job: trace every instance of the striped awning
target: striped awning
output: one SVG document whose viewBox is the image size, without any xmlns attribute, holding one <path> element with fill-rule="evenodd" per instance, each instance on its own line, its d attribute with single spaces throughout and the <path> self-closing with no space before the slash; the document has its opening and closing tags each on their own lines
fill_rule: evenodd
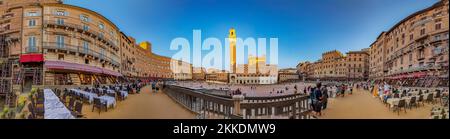
<svg viewBox="0 0 450 139">
<path fill-rule="evenodd" d="M 122 74 L 121 74 L 118 72 L 117 72 L 110 70 L 106 69 L 102 69 L 102 73 L 105 74 L 115 76 L 122 76 Z"/>
<path fill-rule="evenodd" d="M 102 69 L 92 66 L 79 64 L 75 63 L 71 63 L 62 61 L 45 61 L 45 62 L 44 66 L 49 69 L 67 70 L 81 71 L 85 72 L 96 73 L 103 73 L 102 70 Z"/>
<path fill-rule="evenodd" d="M 96 67 L 92 66 L 74 63 L 67 62 L 61 61 L 45 61 L 45 62 L 44 66 L 49 69 L 58 70 L 69 70 L 86 72 L 99 74 L 103 74 L 115 76 L 121 76 L 123 75 L 118 72 L 117 72 L 110 70 Z"/>
</svg>

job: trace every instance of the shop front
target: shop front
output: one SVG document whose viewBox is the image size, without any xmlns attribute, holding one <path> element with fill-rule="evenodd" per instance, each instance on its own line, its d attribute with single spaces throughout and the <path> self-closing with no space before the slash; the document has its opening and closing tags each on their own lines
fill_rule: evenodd
<svg viewBox="0 0 450 139">
<path fill-rule="evenodd" d="M 80 64 L 61 61 L 46 61 L 44 65 L 46 70 L 45 77 L 45 81 L 46 85 L 83 85 L 106 84 L 112 84 L 117 83 L 117 78 L 122 76 L 120 73 L 110 70 L 92 66 Z"/>
</svg>

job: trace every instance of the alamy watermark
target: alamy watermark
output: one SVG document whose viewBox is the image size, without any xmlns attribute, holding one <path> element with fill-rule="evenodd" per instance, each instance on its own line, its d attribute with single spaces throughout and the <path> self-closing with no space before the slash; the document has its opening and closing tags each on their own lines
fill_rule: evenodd
<svg viewBox="0 0 450 139">
<path fill-rule="evenodd" d="M 224 70 L 229 72 L 242 73 L 266 73 L 270 74 L 277 71 L 278 59 L 278 38 L 272 38 L 268 39 L 264 38 L 258 38 L 256 39 L 251 37 L 243 39 L 238 37 L 234 38 L 224 38 L 222 43 L 220 39 L 210 37 L 203 40 L 201 36 L 201 30 L 193 30 L 193 37 L 192 44 L 188 39 L 181 37 L 176 38 L 171 41 L 170 50 L 178 52 L 172 56 L 171 69 L 174 73 L 188 73 L 186 72 L 189 62 L 195 67 L 203 67 L 207 69 L 213 68 L 219 70 Z M 235 52 L 232 52 L 232 45 L 235 45 Z M 202 51 L 210 51 L 207 53 L 202 53 Z M 245 48 L 247 48 L 247 53 L 245 53 Z M 235 65 L 235 70 L 231 67 Z M 231 57 L 235 57 L 233 61 Z M 245 58 L 245 57 L 247 57 L 247 63 Z"/>
</svg>

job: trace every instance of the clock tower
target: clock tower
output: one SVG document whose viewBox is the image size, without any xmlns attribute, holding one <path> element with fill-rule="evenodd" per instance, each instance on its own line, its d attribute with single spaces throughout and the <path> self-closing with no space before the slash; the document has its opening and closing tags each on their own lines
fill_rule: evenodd
<svg viewBox="0 0 450 139">
<path fill-rule="evenodd" d="M 234 28 L 231 28 L 229 31 L 230 50 L 230 63 L 231 65 L 230 64 L 231 73 L 236 73 L 236 33 Z"/>
</svg>

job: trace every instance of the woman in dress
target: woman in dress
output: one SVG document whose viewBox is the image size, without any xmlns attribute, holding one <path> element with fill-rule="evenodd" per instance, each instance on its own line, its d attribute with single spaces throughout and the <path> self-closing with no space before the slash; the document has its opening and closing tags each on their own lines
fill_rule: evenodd
<svg viewBox="0 0 450 139">
<path fill-rule="evenodd" d="M 376 83 L 373 88 L 373 96 L 375 97 L 379 96 L 378 91 L 378 86 Z"/>
</svg>

